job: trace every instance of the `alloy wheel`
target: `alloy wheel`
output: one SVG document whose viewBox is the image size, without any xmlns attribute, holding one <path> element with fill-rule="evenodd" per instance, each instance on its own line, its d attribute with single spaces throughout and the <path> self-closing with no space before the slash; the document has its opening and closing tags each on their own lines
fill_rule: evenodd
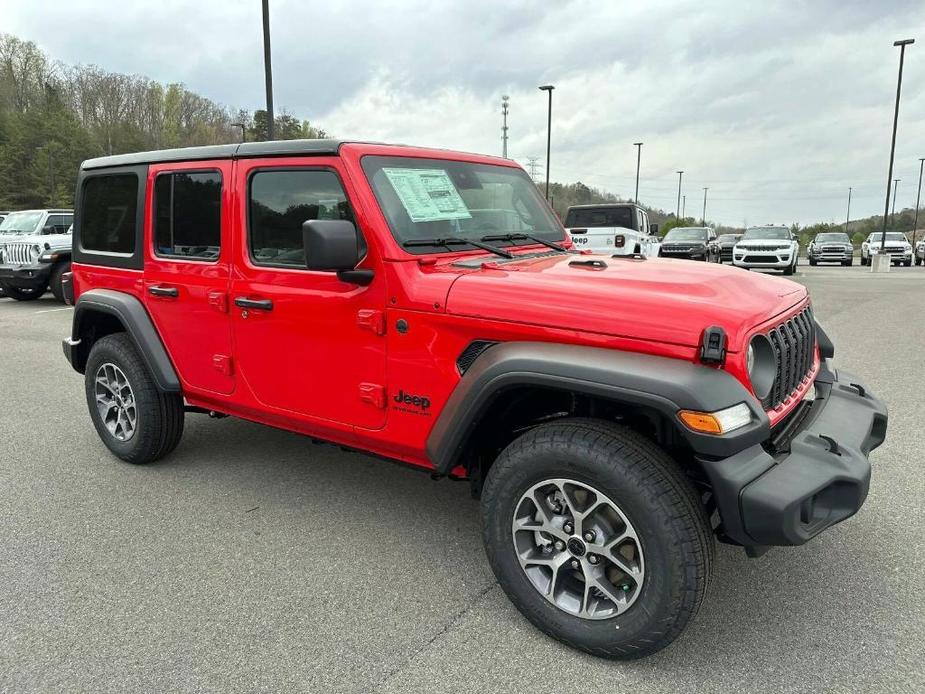
<svg viewBox="0 0 925 694">
<path fill-rule="evenodd" d="M 104 363 L 98 369 L 95 378 L 95 392 L 97 409 L 101 420 L 108 431 L 117 441 L 124 442 L 130 440 L 135 434 L 137 422 L 137 412 L 134 394 L 130 384 L 123 371 L 116 365 L 112 363 Z"/>
</svg>

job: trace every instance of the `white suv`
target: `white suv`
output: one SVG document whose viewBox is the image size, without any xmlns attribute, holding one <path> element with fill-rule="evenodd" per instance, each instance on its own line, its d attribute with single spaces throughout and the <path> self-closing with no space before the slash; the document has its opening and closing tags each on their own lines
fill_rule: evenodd
<svg viewBox="0 0 925 694">
<path fill-rule="evenodd" d="M 733 248 L 733 265 L 749 269 L 758 268 L 782 270 L 784 275 L 792 275 L 798 266 L 799 242 L 787 226 L 762 226 L 748 228 Z"/>
<path fill-rule="evenodd" d="M 890 256 L 892 264 L 902 264 L 908 267 L 912 265 L 913 249 L 907 237 L 902 232 L 886 232 L 885 245 L 882 238 L 884 232 L 872 232 L 862 244 L 861 249 L 861 265 L 870 265 L 872 256 L 880 254 L 883 244 L 883 253 Z"/>
<path fill-rule="evenodd" d="M 566 213 L 565 225 L 576 248 L 580 250 L 588 249 L 596 253 L 612 255 L 632 255 L 636 254 L 648 257 L 658 257 L 660 245 L 657 235 L 658 224 L 649 224 L 647 212 L 641 207 L 633 203 L 614 203 L 610 204 L 578 205 L 570 207 Z"/>
</svg>

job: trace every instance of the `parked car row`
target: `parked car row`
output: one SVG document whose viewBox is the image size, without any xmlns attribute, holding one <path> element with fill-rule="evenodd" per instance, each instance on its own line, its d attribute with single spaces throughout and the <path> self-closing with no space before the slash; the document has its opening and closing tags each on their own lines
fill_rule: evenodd
<svg viewBox="0 0 925 694">
<path fill-rule="evenodd" d="M 65 209 L 45 209 L 20 211 L 6 213 L 0 225 L 0 295 L 20 301 L 37 300 L 50 289 L 59 302 L 64 300 L 64 275 L 70 271 L 71 261 L 73 210 Z"/>
</svg>

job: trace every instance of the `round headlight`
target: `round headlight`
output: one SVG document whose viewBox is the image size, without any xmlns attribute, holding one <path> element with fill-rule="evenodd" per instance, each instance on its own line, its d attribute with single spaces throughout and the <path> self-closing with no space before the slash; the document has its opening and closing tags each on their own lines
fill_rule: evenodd
<svg viewBox="0 0 925 694">
<path fill-rule="evenodd" d="M 773 347 L 767 337 L 759 334 L 753 337 L 748 346 L 746 358 L 749 377 L 753 390 L 760 400 L 766 398 L 769 394 L 776 378 L 776 359 Z"/>
</svg>

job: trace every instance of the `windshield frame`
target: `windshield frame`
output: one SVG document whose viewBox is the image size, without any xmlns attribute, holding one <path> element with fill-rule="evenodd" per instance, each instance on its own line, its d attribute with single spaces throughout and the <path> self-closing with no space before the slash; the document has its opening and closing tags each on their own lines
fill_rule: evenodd
<svg viewBox="0 0 925 694">
<path fill-rule="evenodd" d="M 747 241 L 763 240 L 778 241 L 792 241 L 791 231 L 786 227 L 779 227 L 766 226 L 762 227 L 754 227 L 746 229 L 739 242 Z M 775 232 L 783 235 L 781 237 L 767 232 Z"/>
<path fill-rule="evenodd" d="M 549 224 L 549 229 L 498 229 L 463 230 L 457 222 L 453 231 L 437 235 L 443 238 L 449 237 L 480 241 L 484 235 L 529 234 L 554 243 L 566 243 L 570 241 L 561 222 L 541 195 L 535 183 L 521 167 L 501 164 L 470 161 L 466 159 L 412 156 L 397 154 L 378 154 L 365 154 L 360 157 L 360 166 L 378 207 L 393 239 L 403 252 L 412 255 L 454 255 L 476 251 L 483 253 L 487 252 L 470 244 L 462 244 L 449 250 L 446 246 L 404 246 L 404 242 L 430 238 L 433 234 L 412 235 L 401 233 L 389 210 L 389 205 L 397 209 L 394 201 L 383 200 L 383 194 L 393 195 L 399 204 L 403 204 L 393 185 L 389 191 L 380 181 L 388 182 L 388 178 L 373 181 L 376 174 L 387 168 L 447 169 L 448 165 L 457 169 L 483 171 L 514 178 L 525 185 L 511 196 L 519 200 L 524 192 L 529 198 L 540 218 Z M 491 242 L 496 247 L 510 247 L 542 245 L 530 239 L 513 239 Z M 518 214 L 513 201 L 510 208 L 490 208 Z"/>
<path fill-rule="evenodd" d="M 9 213 L 0 224 L 0 235 L 34 235 L 38 233 L 40 224 L 44 216 L 44 212 L 22 211 Z M 12 229 L 11 219 L 14 223 L 19 217 L 34 218 L 35 222 L 31 229 Z"/>
</svg>

